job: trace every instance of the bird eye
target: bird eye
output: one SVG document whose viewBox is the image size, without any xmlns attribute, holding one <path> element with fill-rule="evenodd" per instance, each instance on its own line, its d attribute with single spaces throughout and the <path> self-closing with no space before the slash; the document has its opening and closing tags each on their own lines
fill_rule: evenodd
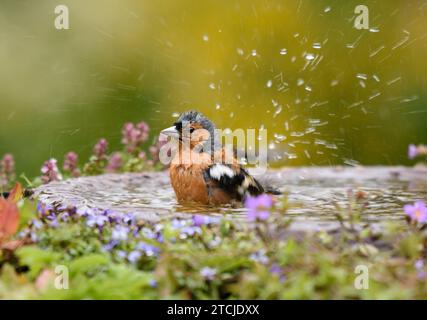
<svg viewBox="0 0 427 320">
<path fill-rule="evenodd" d="M 195 129 L 194 128 L 190 128 L 190 133 L 193 133 Z"/>
<path fill-rule="evenodd" d="M 178 131 L 181 131 L 182 129 L 182 123 L 181 122 L 178 122 L 174 123 L 175 126 Z"/>
</svg>

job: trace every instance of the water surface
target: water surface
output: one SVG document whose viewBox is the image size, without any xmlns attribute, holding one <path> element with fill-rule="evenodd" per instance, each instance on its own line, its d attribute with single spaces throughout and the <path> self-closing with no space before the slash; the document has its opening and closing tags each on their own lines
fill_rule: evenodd
<svg viewBox="0 0 427 320">
<path fill-rule="evenodd" d="M 363 191 L 368 202 L 363 215 L 365 221 L 403 220 L 403 205 L 414 201 L 427 199 L 427 169 L 423 167 L 417 168 L 395 167 L 305 167 L 303 168 L 287 168 L 270 171 L 258 179 L 263 183 L 279 189 L 285 195 L 277 197 L 287 197 L 290 207 L 286 214 L 294 219 L 293 228 L 300 229 L 315 229 L 336 227 L 336 220 L 333 214 L 337 211 L 336 204 L 344 208 L 349 205 L 349 192 Z M 232 219 L 244 219 L 246 212 L 243 207 L 182 206 L 177 203 L 166 172 L 111 174 L 73 179 L 61 182 L 55 182 L 40 187 L 35 191 L 43 203 L 68 205 L 111 210 L 122 213 L 131 213 L 149 220 L 159 220 L 173 216 L 190 216 L 197 213 L 218 216 L 226 216 Z"/>
</svg>

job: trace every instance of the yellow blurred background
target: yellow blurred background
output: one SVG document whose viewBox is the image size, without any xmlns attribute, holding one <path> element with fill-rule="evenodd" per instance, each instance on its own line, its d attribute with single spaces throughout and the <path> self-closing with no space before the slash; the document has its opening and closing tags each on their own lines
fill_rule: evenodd
<svg viewBox="0 0 427 320">
<path fill-rule="evenodd" d="M 61 159 L 66 151 L 75 150 L 85 161 L 98 138 L 107 137 L 111 149 L 120 148 L 120 129 L 125 121 L 147 120 L 152 129 L 152 137 L 163 128 L 172 125 L 174 114 L 190 109 L 201 110 L 221 128 L 267 128 L 270 145 L 283 155 L 280 165 L 379 164 L 408 164 L 406 146 L 411 143 L 427 142 L 426 122 L 427 118 L 427 2 L 415 0 L 350 1 L 304 0 L 285 1 L 275 0 L 252 1 L 222 0 L 155 0 L 59 0 L 55 1 L 1 0 L 0 5 L 0 155 L 9 151 L 15 155 L 18 169 L 31 176 L 37 174 L 43 161 L 51 156 Z M 354 9 L 360 3 L 369 7 L 370 30 L 357 30 L 353 26 L 355 16 Z M 70 30 L 55 30 L 55 7 L 60 4 L 67 5 L 70 11 Z"/>
</svg>

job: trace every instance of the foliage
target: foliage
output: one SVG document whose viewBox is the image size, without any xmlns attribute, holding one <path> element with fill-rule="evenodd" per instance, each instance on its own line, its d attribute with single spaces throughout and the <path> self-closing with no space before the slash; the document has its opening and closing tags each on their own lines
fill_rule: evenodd
<svg viewBox="0 0 427 320">
<path fill-rule="evenodd" d="M 423 227 L 410 227 L 398 222 L 388 222 L 380 227 L 357 221 L 364 212 L 337 210 L 341 225 L 340 232 L 335 234 L 322 231 L 301 235 L 293 231 L 291 222 L 286 217 L 286 208 L 276 202 L 267 219 L 252 221 L 232 221 L 226 217 L 220 219 L 196 216 L 185 220 L 174 219 L 156 223 L 149 223 L 126 216 L 120 216 L 112 212 L 78 212 L 73 208 L 53 208 L 40 207 L 37 219 L 30 220 L 20 234 L 21 238 L 34 239 L 34 244 L 17 249 L 10 258 L 3 255 L 0 276 L 0 298 L 70 299 L 219 299 L 363 299 L 367 298 L 384 299 L 426 298 L 425 237 Z M 68 290 L 59 290 L 54 287 L 55 269 L 59 265 L 68 267 L 70 277 Z M 357 275 L 354 268 L 359 265 L 366 265 L 369 269 L 369 290 L 357 289 L 354 284 Z M 349 204 L 361 203 L 360 194 L 350 193 Z M 92 220 L 100 215 L 106 219 Z"/>
</svg>

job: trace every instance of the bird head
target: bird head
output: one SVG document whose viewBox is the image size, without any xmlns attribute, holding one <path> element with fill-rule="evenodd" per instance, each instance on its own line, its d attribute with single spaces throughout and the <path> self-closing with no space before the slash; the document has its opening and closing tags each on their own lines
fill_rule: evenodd
<svg viewBox="0 0 427 320">
<path fill-rule="evenodd" d="M 191 110 L 181 114 L 173 126 L 163 130 L 161 134 L 172 137 L 179 140 L 181 144 L 188 145 L 190 149 L 211 147 L 213 145 L 215 134 L 215 128 L 214 124 L 201 113 L 197 111 Z"/>
</svg>

